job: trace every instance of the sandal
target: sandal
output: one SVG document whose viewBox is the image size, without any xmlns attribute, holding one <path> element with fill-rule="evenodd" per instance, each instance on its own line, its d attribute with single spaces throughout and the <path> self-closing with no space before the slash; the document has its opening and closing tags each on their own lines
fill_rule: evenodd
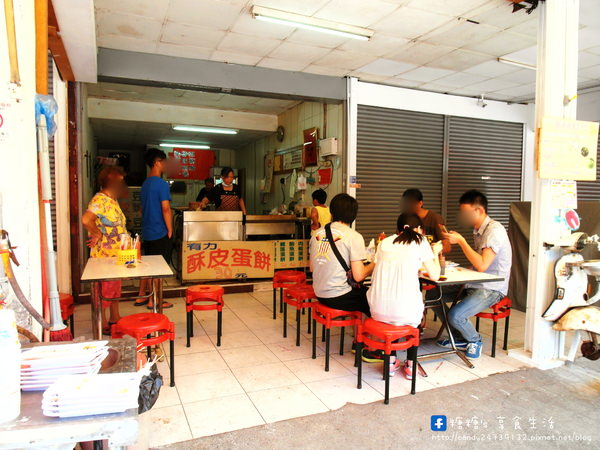
<svg viewBox="0 0 600 450">
<path fill-rule="evenodd" d="M 138 302 L 134 302 L 134 306 L 144 306 L 148 304 L 149 303 L 149 299 L 145 299 L 144 301 Z"/>
<path fill-rule="evenodd" d="M 108 325 L 108 327 L 102 329 L 102 334 L 104 335 L 111 336 L 112 326 L 116 324 L 116 322 L 110 322 L 109 320 Z"/>
<path fill-rule="evenodd" d="M 172 308 L 174 305 L 171 303 L 164 301 L 162 306 L 163 310 L 166 309 Z M 147 306 L 148 311 L 149 310 L 153 310 L 153 306 Z"/>
</svg>

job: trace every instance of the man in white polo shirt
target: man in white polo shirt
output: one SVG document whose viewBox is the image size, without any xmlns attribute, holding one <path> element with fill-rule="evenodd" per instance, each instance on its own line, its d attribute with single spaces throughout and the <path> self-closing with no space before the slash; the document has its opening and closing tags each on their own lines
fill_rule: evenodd
<svg viewBox="0 0 600 450">
<path fill-rule="evenodd" d="M 476 359 L 481 355 L 482 339 L 469 319 L 476 314 L 490 307 L 507 295 L 512 259 L 512 251 L 506 230 L 502 224 L 490 218 L 487 213 L 488 209 L 488 200 L 484 194 L 476 190 L 471 190 L 464 193 L 459 200 L 460 206 L 459 223 L 473 228 L 475 248 L 472 248 L 463 236 L 456 232 L 445 233 L 444 236 L 450 243 L 459 245 L 461 249 L 475 270 L 504 278 L 503 282 L 473 283 L 465 285 L 465 296 L 460 302 L 450 309 L 448 316 L 450 325 L 462 335 L 462 340 L 458 335 L 455 340 L 457 348 L 466 351 L 467 358 Z M 441 347 L 451 347 L 449 339 L 445 339 L 437 342 Z"/>
</svg>

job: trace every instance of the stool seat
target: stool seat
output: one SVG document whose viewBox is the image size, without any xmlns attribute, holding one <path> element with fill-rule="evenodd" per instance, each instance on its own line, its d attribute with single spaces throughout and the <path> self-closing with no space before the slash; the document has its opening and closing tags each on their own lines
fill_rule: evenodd
<svg viewBox="0 0 600 450">
<path fill-rule="evenodd" d="M 310 312 L 316 298 L 312 285 L 300 284 L 290 286 L 286 289 L 284 294 L 283 325 L 283 337 L 287 338 L 287 306 L 289 305 L 296 308 L 296 346 L 300 346 L 300 324 L 301 320 L 300 316 L 301 312 L 304 313 L 304 309 L 309 308 L 308 325 L 307 333 L 311 333 L 311 316 Z"/>
<path fill-rule="evenodd" d="M 143 339 L 147 335 L 157 331 L 169 330 L 170 319 L 166 315 L 157 313 L 147 312 L 149 313 L 139 313 L 123 317 L 113 326 L 118 329 L 120 333 L 129 335 L 139 340 Z"/>
<path fill-rule="evenodd" d="M 292 299 L 298 302 L 303 302 L 301 301 L 316 299 L 315 293 L 312 285 L 298 284 L 299 285 L 294 285 L 287 288 L 285 293 L 288 299 Z M 285 296 L 284 299 L 285 302 Z"/>
<path fill-rule="evenodd" d="M 341 327 L 340 342 L 340 349 L 339 354 L 343 356 L 344 350 L 344 341 L 345 327 L 350 326 L 358 326 L 362 321 L 362 312 L 358 311 L 348 311 L 331 308 L 318 302 L 313 305 L 312 311 L 313 325 L 312 359 L 316 359 L 316 324 L 319 323 L 323 326 L 322 338 L 325 342 L 326 349 L 325 360 L 325 371 L 329 371 L 330 343 L 330 331 L 332 327 Z"/>
<path fill-rule="evenodd" d="M 272 280 L 273 294 L 273 320 L 276 319 L 277 310 L 276 290 L 279 289 L 280 303 L 280 313 L 283 313 L 283 289 L 289 287 L 289 285 L 306 284 L 306 273 L 296 270 L 280 270 L 282 271 L 275 272 Z"/>
<path fill-rule="evenodd" d="M 273 282 L 273 287 L 282 287 L 278 284 L 285 284 L 294 283 L 296 284 L 305 282 L 306 278 L 306 274 L 303 272 L 295 270 L 283 270 L 274 273 Z"/>
<path fill-rule="evenodd" d="M 202 298 L 218 300 L 222 300 L 222 296 L 224 295 L 224 291 L 223 287 L 219 286 L 211 285 L 196 285 L 186 288 L 186 300 L 192 300 L 196 298 Z"/>
<path fill-rule="evenodd" d="M 495 304 L 491 306 L 492 312 L 481 312 L 476 314 L 476 317 L 481 318 L 490 319 L 496 322 L 500 320 L 509 316 L 512 305 L 512 301 L 508 297 L 504 297 L 504 298 Z"/>
<path fill-rule="evenodd" d="M 491 356 L 495 357 L 497 334 L 497 322 L 502 319 L 505 319 L 504 332 L 504 337 L 503 350 L 507 350 L 509 323 L 512 304 L 511 298 L 505 297 L 491 307 L 492 312 L 481 312 L 476 314 L 476 330 L 479 331 L 479 323 L 480 319 L 490 319 L 493 321 L 492 346 Z"/>
<path fill-rule="evenodd" d="M 112 338 L 120 338 L 127 335 L 135 338 L 139 346 L 147 347 L 148 355 L 149 359 L 151 355 L 151 347 L 159 344 L 168 340 L 170 345 L 170 367 L 171 387 L 175 386 L 174 375 L 174 350 L 175 326 L 166 315 L 157 313 L 148 312 L 135 314 L 123 317 L 117 323 L 112 326 L 111 332 Z"/>
<path fill-rule="evenodd" d="M 222 326 L 222 314 L 224 303 L 223 297 L 224 293 L 224 287 L 216 285 L 196 285 L 186 288 L 186 310 L 187 338 L 186 347 L 191 347 L 190 338 L 193 337 L 193 311 L 204 311 L 217 310 L 217 346 L 221 346 Z"/>
<path fill-rule="evenodd" d="M 359 327 L 357 338 L 357 353 L 362 352 L 363 344 L 367 344 L 369 348 L 381 350 L 384 352 L 384 369 L 385 391 L 384 403 L 389 404 L 389 359 L 392 351 L 408 349 L 412 347 L 419 347 L 420 329 L 407 325 L 399 326 L 377 321 L 368 317 Z M 415 395 L 416 389 L 416 382 L 418 363 L 415 350 L 413 361 L 413 373 L 411 387 L 411 394 Z M 362 388 L 362 358 L 358 357 L 358 372 L 357 389 Z M 400 340 L 400 342 L 394 342 Z"/>
</svg>

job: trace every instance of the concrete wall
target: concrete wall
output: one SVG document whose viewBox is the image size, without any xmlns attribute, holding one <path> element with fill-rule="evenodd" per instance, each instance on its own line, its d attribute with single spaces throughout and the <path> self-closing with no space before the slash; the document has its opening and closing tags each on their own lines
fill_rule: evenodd
<svg viewBox="0 0 600 450">
<path fill-rule="evenodd" d="M 0 85 L 0 113 L 3 119 L 0 137 L 0 152 L 2 156 L 0 181 L 2 227 L 9 232 L 12 245 L 18 247 L 15 251 L 21 265 L 15 268 L 15 275 L 25 295 L 38 311 L 42 311 L 40 228 L 37 172 L 37 158 L 36 129 L 34 112 L 35 80 L 35 47 L 34 2 L 30 1 L 14 1 L 17 48 L 21 85 L 10 84 L 6 24 L 4 13 L 4 8 L 0 8 Z M 41 329 L 22 308 L 10 289 L 11 308 L 16 310 L 19 324 L 39 334 Z"/>
<path fill-rule="evenodd" d="M 580 94 L 577 99 L 577 120 L 596 121 L 600 121 L 600 87 L 597 91 L 583 94 Z"/>
<path fill-rule="evenodd" d="M 284 200 L 280 179 L 284 178 L 285 203 L 289 204 L 291 200 L 289 193 L 290 174 L 274 175 L 272 192 L 264 194 L 259 191 L 260 181 L 265 175 L 264 166 L 264 158 L 267 153 L 279 150 L 283 150 L 303 144 L 303 130 L 317 126 L 320 139 L 334 137 L 338 139 L 342 154 L 344 150 L 344 109 L 342 104 L 326 104 L 314 102 L 303 102 L 278 116 L 278 124 L 284 127 L 285 133 L 283 142 L 278 142 L 274 134 L 261 139 L 236 152 L 237 168 L 246 168 L 246 179 L 243 187 L 245 199 L 249 213 L 263 213 L 279 206 Z M 328 201 L 337 193 L 342 192 L 341 156 L 333 160 L 334 169 L 331 185 L 322 187 L 328 192 Z M 296 193 L 292 198 L 297 201 L 303 201 L 306 206 L 312 205 L 311 193 L 320 186 L 309 185 L 307 191 Z M 304 173 L 316 178 L 317 167 L 308 167 Z"/>
</svg>

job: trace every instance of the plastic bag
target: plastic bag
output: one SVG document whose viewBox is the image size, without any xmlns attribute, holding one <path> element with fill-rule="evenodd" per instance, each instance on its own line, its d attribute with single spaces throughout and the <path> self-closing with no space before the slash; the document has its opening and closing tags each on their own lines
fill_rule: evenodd
<svg viewBox="0 0 600 450">
<path fill-rule="evenodd" d="M 138 413 L 142 413 L 150 410 L 156 402 L 159 396 L 160 390 L 163 384 L 163 377 L 158 371 L 155 363 L 150 369 L 150 374 L 143 376 L 140 382 L 140 387 L 138 401 L 139 404 Z"/>
<path fill-rule="evenodd" d="M 56 101 L 52 95 L 46 95 L 36 94 L 35 105 L 36 124 L 40 123 L 39 122 L 39 116 L 44 115 L 46 119 L 46 123 L 48 138 L 52 137 L 56 130 L 56 124 L 54 120 L 54 117 L 58 110 L 58 106 Z"/>
</svg>

